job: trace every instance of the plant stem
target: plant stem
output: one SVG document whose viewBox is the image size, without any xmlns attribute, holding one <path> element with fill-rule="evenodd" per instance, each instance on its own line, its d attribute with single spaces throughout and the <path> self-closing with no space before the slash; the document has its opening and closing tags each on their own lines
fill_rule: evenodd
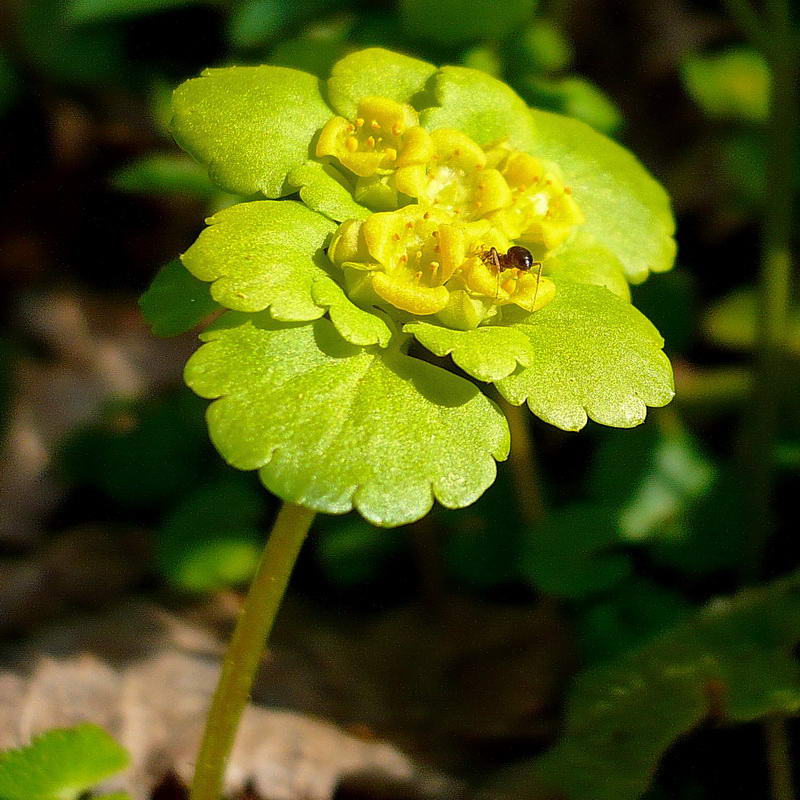
<svg viewBox="0 0 800 800">
<path fill-rule="evenodd" d="M 312 511 L 296 505 L 284 504 L 277 516 L 223 661 L 219 680 L 207 719 L 204 734 L 195 769 L 190 796 L 191 800 L 219 800 L 222 794 L 225 771 L 241 716 L 248 701 L 267 637 L 272 627 L 298 554 L 315 515 Z"/>
<path fill-rule="evenodd" d="M 789 742 L 786 729 L 786 719 L 782 716 L 774 716 L 767 719 L 763 724 L 767 753 L 771 791 L 771 797 L 775 800 L 794 800 L 793 780 Z"/>
<path fill-rule="evenodd" d="M 771 66 L 772 85 L 767 133 L 768 138 L 759 287 L 760 299 L 757 320 L 757 352 L 751 404 L 745 413 L 750 414 L 744 442 L 747 511 L 746 518 L 750 535 L 750 551 L 746 560 L 747 578 L 751 582 L 761 576 L 766 545 L 774 527 L 772 504 L 775 466 L 774 450 L 777 437 L 791 289 L 791 253 L 792 213 L 794 197 L 794 153 L 798 123 L 797 66 L 794 50 L 789 0 L 772 0 L 769 5 L 769 36 L 771 43 L 765 54 Z"/>
<path fill-rule="evenodd" d="M 533 526 L 545 517 L 545 507 L 541 489 L 540 475 L 536 460 L 532 438 L 529 426 L 529 417 L 525 405 L 515 406 L 503 400 L 502 405 L 509 423 L 512 447 L 509 460 L 521 516 L 524 523 Z"/>
</svg>

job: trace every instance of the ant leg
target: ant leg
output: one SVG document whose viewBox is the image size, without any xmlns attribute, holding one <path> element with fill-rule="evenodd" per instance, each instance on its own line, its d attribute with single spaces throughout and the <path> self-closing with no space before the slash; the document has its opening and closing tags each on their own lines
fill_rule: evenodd
<svg viewBox="0 0 800 800">
<path fill-rule="evenodd" d="M 538 262 L 534 262 L 537 267 L 537 274 L 536 285 L 533 304 L 535 309 L 536 300 L 538 295 L 539 286 L 542 274 L 543 265 L 541 261 L 536 261 Z"/>
</svg>

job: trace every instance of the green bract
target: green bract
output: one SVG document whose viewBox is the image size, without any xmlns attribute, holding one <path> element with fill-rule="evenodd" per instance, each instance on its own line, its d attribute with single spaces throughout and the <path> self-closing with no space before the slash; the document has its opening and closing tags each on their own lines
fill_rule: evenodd
<svg viewBox="0 0 800 800">
<path fill-rule="evenodd" d="M 629 283 L 670 268 L 674 257 L 673 221 L 666 193 L 629 152 L 579 121 L 530 109 L 507 85 L 482 72 L 462 67 L 441 67 L 380 49 L 367 49 L 338 60 L 327 82 L 293 69 L 268 66 L 208 70 L 175 91 L 173 129 L 177 141 L 206 167 L 222 189 L 252 199 L 218 213 L 181 260 L 190 274 L 210 286 L 210 295 L 188 284 L 180 301 L 174 274 L 142 306 L 161 331 L 183 329 L 216 303 L 228 310 L 203 337 L 206 343 L 187 365 L 186 380 L 198 394 L 215 400 L 208 413 L 212 438 L 225 459 L 241 469 L 259 469 L 266 486 L 287 501 L 335 514 L 356 507 L 369 521 L 386 526 L 413 521 L 426 513 L 434 498 L 452 508 L 473 502 L 495 477 L 494 460 L 506 457 L 509 431 L 502 415 L 471 381 L 422 360 L 425 351 L 451 360 L 476 381 L 494 382 L 502 396 L 565 430 L 578 430 L 589 417 L 604 424 L 630 428 L 644 420 L 646 406 L 665 405 L 673 395 L 671 371 L 657 331 L 630 303 Z"/>
</svg>

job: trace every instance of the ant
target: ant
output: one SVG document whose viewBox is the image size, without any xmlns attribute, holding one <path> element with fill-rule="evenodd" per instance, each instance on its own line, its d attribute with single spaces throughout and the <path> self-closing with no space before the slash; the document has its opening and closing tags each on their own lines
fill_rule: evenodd
<svg viewBox="0 0 800 800">
<path fill-rule="evenodd" d="M 502 271 L 510 269 L 516 269 L 523 273 L 528 272 L 535 267 L 537 268 L 537 278 L 536 291 L 537 295 L 542 271 L 542 262 L 534 260 L 529 250 L 524 247 L 516 245 L 509 248 L 505 254 L 500 253 L 493 245 L 489 250 L 479 254 L 483 263 L 494 268 L 497 276 L 499 291 L 499 276 Z M 536 295 L 534 295 L 534 304 L 536 299 Z"/>
</svg>

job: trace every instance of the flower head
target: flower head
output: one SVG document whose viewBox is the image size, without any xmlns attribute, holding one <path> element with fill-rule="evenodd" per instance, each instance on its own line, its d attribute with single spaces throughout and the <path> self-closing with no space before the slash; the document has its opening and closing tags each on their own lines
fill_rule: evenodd
<svg viewBox="0 0 800 800">
<path fill-rule="evenodd" d="M 326 83 L 299 71 L 267 66 L 211 70 L 179 87 L 175 94 L 173 126 L 177 140 L 208 167 L 212 177 L 230 192 L 299 199 L 247 201 L 218 213 L 182 259 L 192 276 L 210 284 L 211 297 L 227 311 L 203 336 L 206 343 L 187 364 L 186 379 L 195 391 L 214 400 L 208 416 L 213 440 L 230 464 L 259 471 L 265 484 L 284 499 L 334 514 L 355 507 L 376 524 L 394 525 L 423 516 L 435 498 L 451 508 L 469 504 L 489 485 L 508 448 L 508 429 L 500 410 L 468 379 L 409 354 L 412 339 L 436 356 L 448 356 L 468 377 L 494 383 L 502 395 L 558 426 L 575 431 L 590 417 L 607 425 L 630 426 L 643 421 L 646 405 L 663 405 L 672 397 L 671 373 L 657 331 L 629 304 L 627 284 L 670 267 L 674 256 L 673 221 L 664 191 L 626 150 L 576 120 L 529 109 L 505 84 L 475 70 L 433 65 L 374 48 L 351 54 L 336 64 Z"/>
</svg>

